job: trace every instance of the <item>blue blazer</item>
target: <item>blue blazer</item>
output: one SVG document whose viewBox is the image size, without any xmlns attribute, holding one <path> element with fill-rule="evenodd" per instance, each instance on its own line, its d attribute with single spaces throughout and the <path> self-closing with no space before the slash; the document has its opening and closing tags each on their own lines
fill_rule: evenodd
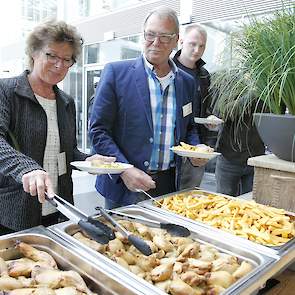
<svg viewBox="0 0 295 295">
<path fill-rule="evenodd" d="M 152 152 L 153 140 L 153 126 L 148 81 L 142 57 L 135 59 L 115 62 L 107 64 L 104 69 L 96 91 L 95 99 L 90 120 L 90 136 L 92 144 L 96 152 L 103 155 L 111 156 L 115 156 L 119 162 L 129 163 L 142 170 L 146 171 L 148 167 Z M 194 109 L 190 114 L 183 113 L 183 107 L 193 102 L 196 86 L 193 78 L 179 68 L 175 75 L 176 103 L 176 116 L 175 145 L 177 145 L 182 141 L 192 144 L 199 144 L 199 139 L 195 125 L 194 127 L 193 118 Z M 124 184 L 119 175 L 112 175 L 112 179 L 107 175 L 101 175 L 97 177 L 96 186 L 97 191 L 105 197 L 123 205 L 127 205 L 133 203 L 133 197 L 135 193 L 130 192 Z M 176 157 L 176 186 L 178 186 L 181 161 L 181 157 Z"/>
</svg>

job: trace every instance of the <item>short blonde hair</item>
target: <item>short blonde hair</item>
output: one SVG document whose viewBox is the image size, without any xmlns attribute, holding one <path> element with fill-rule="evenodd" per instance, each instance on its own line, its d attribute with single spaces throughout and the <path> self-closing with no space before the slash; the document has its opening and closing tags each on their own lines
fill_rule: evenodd
<svg viewBox="0 0 295 295">
<path fill-rule="evenodd" d="M 196 30 L 197 31 L 207 39 L 207 32 L 204 27 L 200 26 L 202 25 L 195 24 L 191 24 L 191 25 L 186 26 L 183 33 L 184 36 L 193 30 Z"/>
</svg>

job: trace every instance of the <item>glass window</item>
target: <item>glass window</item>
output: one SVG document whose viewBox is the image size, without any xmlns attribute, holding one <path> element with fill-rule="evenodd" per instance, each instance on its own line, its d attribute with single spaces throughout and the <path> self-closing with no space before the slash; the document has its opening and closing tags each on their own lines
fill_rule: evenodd
<svg viewBox="0 0 295 295">
<path fill-rule="evenodd" d="M 85 46 L 85 57 L 84 55 L 85 64 L 90 64 L 94 63 L 103 64 L 114 61 L 119 60 L 133 58 L 138 57 L 141 53 L 141 48 L 140 35 L 136 35 L 127 37 L 123 38 L 120 38 L 109 41 L 99 43 Z"/>
<path fill-rule="evenodd" d="M 87 85 L 86 86 L 87 112 L 87 132 L 89 131 L 89 121 L 92 110 L 92 108 L 94 100 L 96 88 L 98 85 L 102 70 L 102 67 L 98 67 L 97 69 L 90 69 L 86 71 L 86 81 Z M 90 148 L 90 139 L 87 133 L 86 143 L 86 149 Z"/>
<path fill-rule="evenodd" d="M 141 44 L 139 35 L 135 35 L 127 37 L 85 46 L 84 49 L 84 82 L 83 103 L 78 104 L 78 106 L 84 106 L 83 110 L 78 118 L 85 118 L 86 122 L 81 123 L 76 126 L 80 129 L 78 133 L 79 139 L 79 147 L 85 147 L 87 150 L 90 149 L 90 143 L 88 134 L 89 118 L 92 108 L 94 89 L 95 83 L 98 84 L 104 65 L 109 62 L 139 57 L 141 53 Z M 80 140 L 81 133 L 83 133 L 82 142 Z M 75 82 L 73 78 L 71 82 Z M 79 108 L 77 112 L 81 111 Z"/>
<path fill-rule="evenodd" d="M 97 63 L 99 60 L 100 48 L 100 44 L 98 43 L 86 46 L 85 47 L 85 54 L 84 58 L 85 64 Z"/>
</svg>

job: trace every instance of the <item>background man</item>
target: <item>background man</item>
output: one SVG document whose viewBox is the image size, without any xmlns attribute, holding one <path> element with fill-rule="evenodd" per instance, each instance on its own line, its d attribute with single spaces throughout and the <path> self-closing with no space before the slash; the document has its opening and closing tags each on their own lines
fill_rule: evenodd
<svg viewBox="0 0 295 295">
<path fill-rule="evenodd" d="M 106 207 L 110 208 L 135 203 L 142 200 L 142 195 L 136 192 L 138 188 L 154 195 L 160 195 L 175 191 L 179 184 L 179 175 L 181 163 L 181 159 L 173 154 L 170 148 L 182 141 L 195 145 L 200 142 L 198 135 L 193 123 L 193 107 L 192 102 L 195 92 L 195 84 L 191 76 L 176 67 L 173 61 L 168 57 L 177 44 L 179 33 L 179 24 L 175 11 L 165 7 L 161 7 L 149 13 L 144 22 L 144 44 L 143 55 L 138 59 L 114 62 L 105 66 L 97 91 L 90 122 L 90 135 L 94 149 L 104 155 L 116 155 L 117 161 L 134 164 L 134 168 L 128 169 L 119 176 L 111 176 L 103 175 L 97 177 L 96 187 L 99 193 L 106 197 Z M 195 164 L 203 164 L 202 160 L 194 158 Z"/>
<path fill-rule="evenodd" d="M 206 47 L 207 37 L 207 33 L 204 28 L 196 24 L 194 24 L 186 27 L 180 41 L 182 48 L 175 55 L 173 59 L 177 66 L 192 76 L 195 80 L 198 86 L 197 90 L 194 96 L 195 112 L 195 116 L 200 117 L 208 117 L 211 113 L 210 106 L 211 100 L 207 97 L 210 84 L 210 73 L 204 68 L 205 62 L 200 58 L 202 57 Z M 198 167 L 194 167 L 189 159 L 184 159 L 182 166 L 182 172 L 180 186 L 181 189 L 189 188 L 200 185 L 205 170 L 205 166 Z M 214 147 L 216 141 L 217 133 L 213 131 L 209 131 L 205 126 L 201 125 L 199 127 L 200 141 L 212 147 Z"/>
</svg>

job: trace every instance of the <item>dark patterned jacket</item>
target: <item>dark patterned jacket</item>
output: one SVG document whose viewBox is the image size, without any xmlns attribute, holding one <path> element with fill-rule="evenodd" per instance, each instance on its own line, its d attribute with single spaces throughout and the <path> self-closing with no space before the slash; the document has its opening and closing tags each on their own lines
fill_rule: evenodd
<svg viewBox="0 0 295 295">
<path fill-rule="evenodd" d="M 47 120 L 46 113 L 36 99 L 30 86 L 27 76 L 29 72 L 25 71 L 22 75 L 16 77 L 0 80 L 0 224 L 14 230 L 20 230 L 39 225 L 41 221 L 42 209 L 37 197 L 33 197 L 23 191 L 22 182 L 22 176 L 26 173 L 38 169 L 42 169 L 44 153 L 47 135 Z M 75 104 L 73 99 L 62 91 L 56 86 L 53 87 L 56 94 L 58 123 L 60 139 L 60 151 L 66 153 L 67 173 L 58 178 L 58 194 L 69 201 L 73 203 L 73 186 L 71 176 L 72 169 L 69 163 L 75 160 L 83 160 L 88 156 L 77 150 L 75 116 Z"/>
</svg>

